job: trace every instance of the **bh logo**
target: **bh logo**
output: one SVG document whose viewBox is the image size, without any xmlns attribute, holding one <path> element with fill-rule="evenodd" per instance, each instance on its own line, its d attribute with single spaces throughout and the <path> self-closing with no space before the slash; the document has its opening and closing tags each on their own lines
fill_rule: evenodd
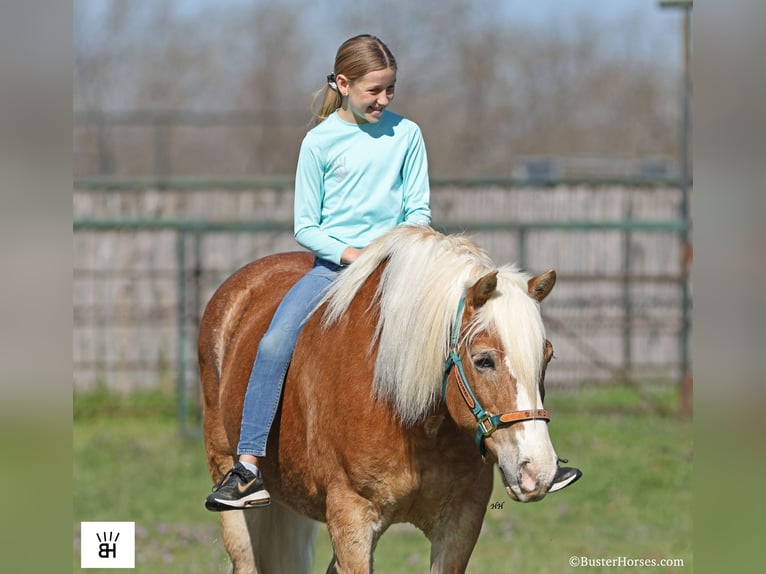
<svg viewBox="0 0 766 574">
<path fill-rule="evenodd" d="M 135 568 L 135 522 L 81 522 L 81 568 Z"/>
<path fill-rule="evenodd" d="M 100 558 L 108 558 L 110 557 L 117 558 L 116 550 L 117 546 L 116 543 L 119 537 L 119 531 L 116 535 L 112 532 L 103 532 L 103 541 L 99 534 L 96 535 L 100 543 L 99 546 L 99 552 L 98 554 Z M 114 543 L 112 540 L 113 534 L 114 536 Z"/>
</svg>

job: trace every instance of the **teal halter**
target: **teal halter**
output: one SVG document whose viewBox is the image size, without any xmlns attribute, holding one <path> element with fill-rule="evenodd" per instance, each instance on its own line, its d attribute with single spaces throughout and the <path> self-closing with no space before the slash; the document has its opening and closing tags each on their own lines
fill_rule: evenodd
<svg viewBox="0 0 766 574">
<path fill-rule="evenodd" d="M 457 386 L 464 401 L 478 422 L 478 426 L 475 435 L 475 442 L 483 458 L 486 454 L 484 439 L 489 436 L 498 428 L 512 425 L 517 422 L 539 419 L 550 421 L 548 411 L 544 409 L 536 409 L 510 412 L 499 415 L 492 415 L 483 408 L 474 393 L 466 377 L 459 352 L 459 339 L 461 324 L 461 319 L 465 303 L 464 295 L 459 302 L 455 320 L 452 327 L 449 351 L 445 364 L 442 388 L 442 397 L 445 403 L 450 371 L 454 365 L 457 370 Z"/>
</svg>

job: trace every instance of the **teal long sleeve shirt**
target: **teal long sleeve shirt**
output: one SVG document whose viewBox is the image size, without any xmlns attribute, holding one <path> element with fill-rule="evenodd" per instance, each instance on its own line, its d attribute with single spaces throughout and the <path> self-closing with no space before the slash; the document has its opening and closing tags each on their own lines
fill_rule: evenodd
<svg viewBox="0 0 766 574">
<path fill-rule="evenodd" d="M 296 174 L 294 214 L 295 238 L 298 243 L 318 256 L 338 264 L 346 247 L 362 248 L 400 223 L 429 225 L 431 216 L 429 183 L 426 150 L 420 129 L 414 122 L 386 110 L 378 123 L 354 124 L 346 122 L 334 113 L 307 133 L 301 145 Z"/>
</svg>

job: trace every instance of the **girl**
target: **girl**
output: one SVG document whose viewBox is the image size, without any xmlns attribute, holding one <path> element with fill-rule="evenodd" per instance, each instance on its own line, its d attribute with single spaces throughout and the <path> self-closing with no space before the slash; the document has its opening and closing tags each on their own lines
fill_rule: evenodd
<svg viewBox="0 0 766 574">
<path fill-rule="evenodd" d="M 425 146 L 419 127 L 414 123 L 385 109 L 394 98 L 397 67 L 394 57 L 382 40 L 370 35 L 359 35 L 344 42 L 337 51 L 334 72 L 327 77 L 327 86 L 316 95 L 324 95 L 320 108 L 315 114 L 315 124 L 303 140 L 298 160 L 295 184 L 294 224 L 296 241 L 316 255 L 314 266 L 287 294 L 276 311 L 268 330 L 260 342 L 245 396 L 237 463 L 214 488 L 205 503 L 208 510 L 219 511 L 265 506 L 271 501 L 258 469 L 259 459 L 265 456 L 267 439 L 280 400 L 282 385 L 302 323 L 342 268 L 353 263 L 368 244 L 398 224 L 430 224 L 430 193 Z"/>
</svg>

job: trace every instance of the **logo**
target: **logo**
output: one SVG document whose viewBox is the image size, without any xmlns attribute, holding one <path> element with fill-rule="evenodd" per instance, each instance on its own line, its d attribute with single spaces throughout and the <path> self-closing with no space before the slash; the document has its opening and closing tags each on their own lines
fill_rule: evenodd
<svg viewBox="0 0 766 574">
<path fill-rule="evenodd" d="M 238 490 L 240 494 L 244 494 L 250 487 L 253 484 L 257 481 L 257 477 L 249 482 L 247 484 L 243 485 L 239 483 L 237 485 Z"/>
<path fill-rule="evenodd" d="M 342 180 L 346 178 L 348 174 L 348 170 L 346 166 L 346 157 L 340 157 L 332 162 L 330 167 L 330 171 L 335 178 Z"/>
<path fill-rule="evenodd" d="M 135 568 L 135 522 L 81 522 L 81 568 Z"/>
</svg>

